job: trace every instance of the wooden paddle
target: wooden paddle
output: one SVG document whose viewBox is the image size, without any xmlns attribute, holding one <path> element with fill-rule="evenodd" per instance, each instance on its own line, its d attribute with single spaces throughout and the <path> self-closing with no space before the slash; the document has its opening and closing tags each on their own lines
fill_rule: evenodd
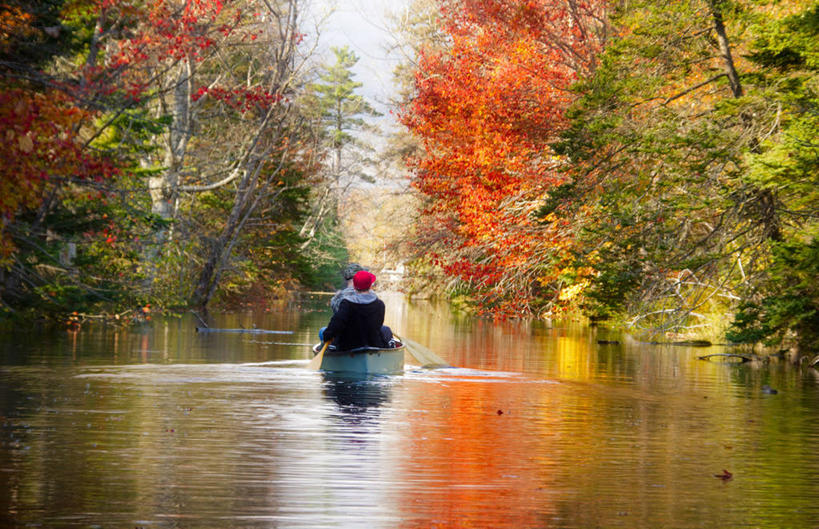
<svg viewBox="0 0 819 529">
<path fill-rule="evenodd" d="M 319 370 L 321 366 L 323 359 L 324 352 L 332 341 L 332 339 L 325 342 L 319 353 L 315 355 L 308 365 L 308 368 L 312 370 Z"/>
<path fill-rule="evenodd" d="M 432 351 L 420 344 L 411 340 L 394 335 L 397 338 L 406 346 L 406 351 L 424 368 L 431 369 L 453 367 L 437 355 Z"/>
</svg>

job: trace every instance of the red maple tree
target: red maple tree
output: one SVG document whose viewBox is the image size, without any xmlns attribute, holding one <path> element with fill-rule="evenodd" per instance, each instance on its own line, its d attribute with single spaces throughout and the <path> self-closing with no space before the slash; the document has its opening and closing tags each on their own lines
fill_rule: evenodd
<svg viewBox="0 0 819 529">
<path fill-rule="evenodd" d="M 0 183 L 0 256 L 5 264 L 16 249 L 13 235 L 15 218 L 23 212 L 50 208 L 68 194 L 94 192 L 133 162 L 118 151 L 106 151 L 99 142 L 123 113 L 140 107 L 157 95 L 157 80 L 182 60 L 197 64 L 214 55 L 227 39 L 252 41 L 257 37 L 259 13 L 247 12 L 253 3 L 216 0 L 157 0 L 143 3 L 124 0 L 74 0 L 63 3 L 57 13 L 45 13 L 37 5 L 13 2 L 0 9 L 4 22 L 0 37 L 0 52 L 4 59 L 0 72 L 0 117 L 4 138 L 0 147 L 0 155 L 6 161 Z M 242 112 L 278 103 L 280 96 L 255 87 L 227 86 L 212 83 L 195 91 L 194 100 L 206 95 Z M 90 30 L 86 50 L 76 55 L 65 42 L 66 32 L 82 33 Z M 37 46 L 51 51 L 35 62 L 29 60 Z M 46 16 L 56 17 L 58 25 L 48 26 Z M 55 65 L 54 57 L 65 57 Z"/>
<path fill-rule="evenodd" d="M 452 41 L 444 51 L 422 51 L 416 76 L 416 95 L 400 115 L 403 123 L 422 141 L 424 155 L 410 161 L 416 187 L 427 199 L 419 244 L 427 250 L 432 247 L 432 260 L 448 275 L 465 281 L 480 293 L 483 309 L 504 317 L 533 311 L 529 304 L 536 292 L 551 288 L 557 296 L 559 269 L 552 264 L 569 245 L 564 224 L 557 219 L 545 224 L 535 217 L 549 191 L 565 181 L 559 170 L 562 161 L 549 147 L 566 124 L 565 112 L 572 100 L 570 84 L 593 69 L 595 58 L 605 38 L 605 1 L 535 0 L 524 2 L 509 0 L 441 0 L 442 26 Z"/>
</svg>

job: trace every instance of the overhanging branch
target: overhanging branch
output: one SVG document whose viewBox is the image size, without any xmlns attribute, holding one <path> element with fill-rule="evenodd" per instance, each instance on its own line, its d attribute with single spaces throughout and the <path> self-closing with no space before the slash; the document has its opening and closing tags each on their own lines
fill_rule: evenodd
<svg viewBox="0 0 819 529">
<path fill-rule="evenodd" d="M 720 73 L 698 84 L 693 86 L 666 99 L 663 103 L 663 105 L 666 105 L 673 101 L 690 93 L 721 78 L 723 77 L 727 77 L 727 73 Z"/>
</svg>

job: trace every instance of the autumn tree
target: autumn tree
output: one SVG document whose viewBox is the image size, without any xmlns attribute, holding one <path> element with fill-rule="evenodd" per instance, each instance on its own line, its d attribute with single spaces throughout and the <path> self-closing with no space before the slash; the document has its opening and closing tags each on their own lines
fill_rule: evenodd
<svg viewBox="0 0 819 529">
<path fill-rule="evenodd" d="M 568 235 L 561 223 L 539 224 L 534 214 L 542 206 L 542 197 L 564 182 L 558 167 L 564 162 L 549 147 L 566 125 L 565 111 L 573 98 L 568 89 L 574 81 L 594 71 L 596 54 L 607 37 L 603 3 L 571 1 L 512 2 L 500 0 L 477 2 L 451 0 L 440 2 L 441 24 L 450 41 L 444 49 L 421 49 L 416 76 L 415 95 L 402 114 L 402 121 L 423 144 L 424 155 L 410 160 L 415 176 L 414 184 L 426 198 L 417 237 L 418 250 L 426 253 L 431 263 L 478 296 L 484 309 L 496 314 L 509 315 L 550 311 L 562 290 L 559 262 L 564 261 Z"/>
<path fill-rule="evenodd" d="M 298 1 L 187 2 L 164 0 L 147 4 L 113 1 L 13 5 L 7 13 L 14 26 L 3 32 L 3 115 L 10 158 L 20 161 L 2 180 L 14 189 L 4 203 L 3 246 L 6 255 L 3 300 L 19 306 L 34 306 L 38 299 L 63 310 L 80 298 L 60 299 L 60 283 L 79 295 L 110 303 L 136 303 L 154 297 L 161 302 L 208 302 L 241 232 L 259 211 L 282 212 L 282 225 L 295 214 L 292 204 L 303 200 L 288 191 L 303 184 L 298 175 L 305 174 L 293 97 L 299 65 L 295 51 L 302 37 L 298 30 Z M 203 212 L 200 199 L 219 189 L 229 207 L 209 210 L 223 212 L 223 219 L 211 219 L 215 235 L 194 232 L 191 220 Z M 276 199 L 285 196 L 290 203 L 276 209 Z M 32 39 L 47 45 L 31 46 Z M 164 288 L 176 281 L 175 289 Z"/>
<path fill-rule="evenodd" d="M 633 329 L 655 334 L 692 334 L 718 331 L 712 317 L 726 312 L 769 272 L 770 248 L 788 237 L 788 227 L 808 211 L 790 216 L 779 185 L 763 185 L 751 175 L 749 161 L 758 159 L 764 144 L 779 130 L 783 107 L 772 103 L 769 87 L 784 80 L 747 59 L 752 41 L 764 33 L 762 20 L 782 18 L 801 3 L 757 3 L 702 1 L 659 6 L 652 2 L 628 2 L 613 13 L 612 24 L 618 34 L 605 51 L 595 75 L 574 86 L 582 96 L 570 111 L 571 123 L 558 150 L 574 161 L 558 214 L 583 225 L 577 259 L 588 283 L 586 308 L 593 314 L 620 317 Z M 578 218 L 571 205 L 584 204 L 592 213 Z"/>
<path fill-rule="evenodd" d="M 660 5 L 647 0 L 597 5 L 578 2 L 441 2 L 442 25 L 452 41 L 442 50 L 420 52 L 414 95 L 401 117 L 424 146 L 424 153 L 411 160 L 416 185 L 427 201 L 415 236 L 419 249 L 433 254 L 433 262 L 497 315 L 556 309 L 558 302 L 572 302 L 594 317 L 612 317 L 648 334 L 690 335 L 718 330 L 714 322 L 739 306 L 732 339 L 780 339 L 796 331 L 804 344 L 815 336 L 814 296 L 815 215 L 813 190 L 812 93 L 815 2 L 737 2 L 701 0 Z"/>
<path fill-rule="evenodd" d="M 5 161 L 0 182 L 2 226 L 0 230 L 0 276 L 4 309 L 13 311 L 22 305 L 35 306 L 44 310 L 86 300 L 111 298 L 110 282 L 98 278 L 95 259 L 87 266 L 79 266 L 76 259 L 78 241 L 103 234 L 111 222 L 106 216 L 105 187 L 121 170 L 115 158 L 99 146 L 99 118 L 105 101 L 118 100 L 118 72 L 107 71 L 107 83 L 100 82 L 102 72 L 83 60 L 77 67 L 69 60 L 89 40 L 81 28 L 85 11 L 94 9 L 93 2 L 80 2 L 64 5 L 60 2 L 38 3 L 8 2 L 2 8 L 3 25 L 0 34 L 0 115 L 5 137 L 0 148 Z M 53 67 L 54 63 L 67 60 L 71 67 L 67 71 Z"/>
<path fill-rule="evenodd" d="M 230 206 L 226 217 L 215 222 L 216 233 L 204 230 L 204 255 L 190 302 L 198 306 L 206 306 L 219 284 L 221 275 L 249 224 L 263 222 L 260 211 L 273 212 L 280 203 L 283 211 L 292 209 L 281 204 L 294 198 L 291 189 L 307 184 L 304 173 L 310 170 L 303 155 L 306 123 L 295 102 L 301 79 L 298 72 L 303 62 L 296 53 L 302 36 L 299 32 L 299 3 L 295 0 L 257 6 L 265 11 L 232 46 L 226 47 L 218 55 L 219 61 L 201 68 L 201 84 L 190 99 L 202 108 L 199 122 L 207 115 L 213 126 L 199 125 L 187 166 L 191 176 L 180 181 L 179 193 L 216 193 L 226 198 Z M 196 211 L 195 202 L 191 202 L 191 212 Z M 226 71 L 222 67 L 226 64 L 232 67 Z"/>
</svg>

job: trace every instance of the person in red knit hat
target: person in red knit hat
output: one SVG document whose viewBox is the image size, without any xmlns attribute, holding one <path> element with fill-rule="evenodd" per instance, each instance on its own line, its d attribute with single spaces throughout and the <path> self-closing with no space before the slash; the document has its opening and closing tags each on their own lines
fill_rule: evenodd
<svg viewBox="0 0 819 529">
<path fill-rule="evenodd" d="M 389 327 L 384 326 L 385 304 L 373 293 L 371 289 L 376 280 L 376 276 L 369 271 L 360 270 L 353 277 L 354 295 L 347 296 L 341 301 L 338 311 L 334 313 L 329 323 L 320 336 L 323 341 L 333 340 L 333 345 L 340 350 L 348 350 L 363 347 L 373 347 L 384 348 L 391 347 L 392 333 Z"/>
</svg>

